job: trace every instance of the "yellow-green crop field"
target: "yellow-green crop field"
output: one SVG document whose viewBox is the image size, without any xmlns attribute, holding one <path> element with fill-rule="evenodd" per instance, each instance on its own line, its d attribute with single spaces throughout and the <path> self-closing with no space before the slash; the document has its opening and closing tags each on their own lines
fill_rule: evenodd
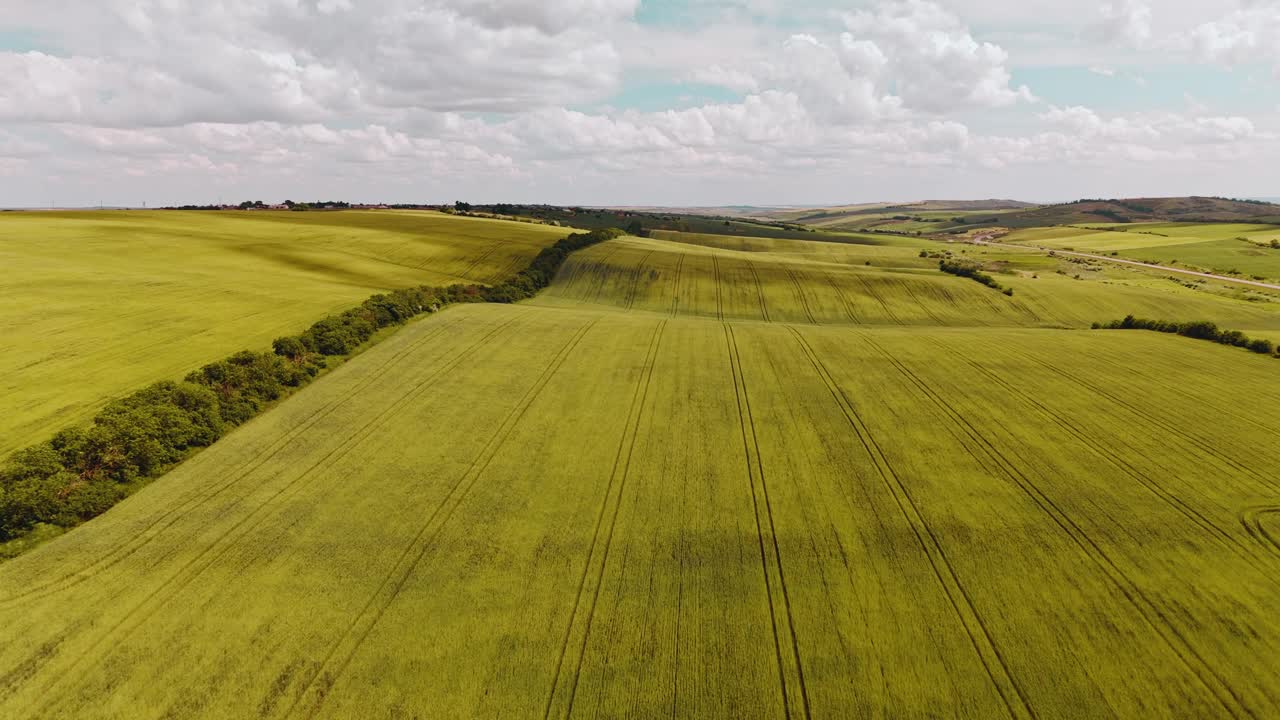
<svg viewBox="0 0 1280 720">
<path fill-rule="evenodd" d="M 1220 273 L 1230 272 L 1267 279 L 1280 279 L 1280 249 L 1269 246 L 1272 240 L 1280 241 L 1280 226 L 1244 224 L 1131 223 L 1075 227 L 1042 228 L 1017 231 L 1005 237 L 1005 241 L 1060 249 L 1071 248 L 1082 252 L 1115 253 L 1121 257 L 1166 265 L 1173 263 Z"/>
<path fill-rule="evenodd" d="M 522 305 L 463 305 L 412 323 L 84 526 L 0 566 L 0 718 L 393 718 L 1269 718 L 1280 710 L 1280 491 L 1280 422 L 1265 409 L 1280 406 L 1280 360 L 1159 333 L 1081 330 L 1088 322 L 1134 311 L 1178 318 L 1208 312 L 1279 328 L 1267 306 L 1144 284 L 1001 275 L 1014 297 L 932 269 L 917 248 L 678 238 L 614 240 L 573 255 L 550 290 Z"/>
<path fill-rule="evenodd" d="M 411 212 L 125 212 L 0 213 L 0 335 L 0 457 L 87 418 L 108 399 L 154 381 L 180 377 L 189 370 L 244 348 L 265 349 L 275 337 L 296 333 L 324 315 L 354 305 L 377 291 L 417 285 L 491 281 L 521 268 L 542 248 L 568 234 L 563 228 Z"/>
<path fill-rule="evenodd" d="M 571 257 L 558 283 L 538 297 L 539 304 L 589 304 L 623 309 L 720 319 L 832 324 L 975 327 L 1000 326 L 1087 328 L 1094 322 L 1114 320 L 1131 313 L 1146 317 L 1175 316 L 1211 320 L 1230 327 L 1248 330 L 1280 330 L 1280 305 L 1229 299 L 1166 282 L 1158 285 L 1143 273 L 1124 273 L 1111 284 L 1077 280 L 1048 271 L 1002 275 L 999 280 L 1016 291 L 1011 298 L 981 285 L 937 272 L 937 261 L 918 257 L 920 247 L 940 248 L 939 243 L 895 237 L 892 245 L 864 245 L 690 235 L 666 233 L 663 240 L 629 238 L 590 248 Z M 976 260 L 1000 253 L 1001 248 L 965 248 Z M 1034 262 L 1043 258 L 1022 254 Z"/>
</svg>

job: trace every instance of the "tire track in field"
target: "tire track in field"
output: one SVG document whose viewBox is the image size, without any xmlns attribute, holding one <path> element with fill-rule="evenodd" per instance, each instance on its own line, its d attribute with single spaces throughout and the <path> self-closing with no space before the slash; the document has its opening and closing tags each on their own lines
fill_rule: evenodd
<svg viewBox="0 0 1280 720">
<path fill-rule="evenodd" d="M 552 284 L 542 292 L 550 295 L 580 300 L 582 295 L 581 288 L 583 284 L 582 277 L 588 274 L 586 269 L 588 261 L 575 257 L 570 257 L 561 268 L 553 279 Z"/>
<path fill-rule="evenodd" d="M 555 280 L 560 281 L 560 275 L 570 270 L 571 274 L 563 284 L 563 291 L 557 289 L 555 281 L 549 290 L 556 294 L 586 303 L 601 304 L 599 298 L 607 278 L 608 260 L 621 249 L 617 246 L 607 243 L 597 246 L 601 249 L 598 258 L 587 256 L 595 247 L 581 251 L 581 257 L 570 258 L 558 274 Z M 586 280 L 581 280 L 585 276 Z"/>
<path fill-rule="evenodd" d="M 677 576 L 677 601 L 673 648 L 673 675 L 671 713 L 672 720 L 678 718 L 681 655 L 680 632 L 683 616 L 683 605 L 685 566 L 685 560 L 689 553 L 686 541 L 686 512 L 689 502 L 688 494 L 689 478 L 685 475 L 680 489 L 682 489 L 677 516 L 678 537 L 677 544 L 677 553 L 679 561 L 679 568 Z"/>
<path fill-rule="evenodd" d="M 851 303 L 843 290 L 830 272 L 824 270 L 823 273 L 832 289 L 835 291 L 843 306 L 846 314 L 851 324 L 858 324 L 858 319 Z"/>
<path fill-rule="evenodd" d="M 656 251 L 651 250 L 639 260 L 633 274 L 632 282 L 626 305 L 627 313 L 633 309 L 636 297 L 638 295 L 639 285 L 645 269 L 646 264 L 651 257 Z"/>
<path fill-rule="evenodd" d="M 758 273 L 754 262 L 747 260 L 746 262 L 753 277 L 756 288 L 762 316 L 765 322 L 772 322 L 769 316 L 766 299 Z"/>
<path fill-rule="evenodd" d="M 634 450 L 639 432 L 640 421 L 648 398 L 649 388 L 661 343 L 668 321 L 663 320 L 654 328 L 639 375 L 600 508 L 561 646 L 543 714 L 545 720 L 551 716 L 580 611 L 603 530 L 606 535 L 594 587 L 585 617 L 582 641 L 578 649 L 572 685 L 563 717 L 567 718 L 571 716 L 596 604 L 599 598 L 617 519 Z M 607 531 L 604 526 L 611 499 L 615 497 L 612 514 Z"/>
<path fill-rule="evenodd" d="M 929 562 L 931 569 L 968 637 L 986 673 L 1011 718 L 1034 718 L 1038 716 L 995 642 L 993 636 L 961 580 L 942 543 L 904 483 L 852 402 L 808 341 L 795 327 L 787 326 L 816 373 L 825 385 L 867 454 Z"/>
<path fill-rule="evenodd" d="M 670 313 L 670 317 L 676 318 L 678 309 L 680 285 L 683 265 L 687 254 L 681 253 L 678 260 L 674 278 L 674 284 L 672 304 Z"/>
<path fill-rule="evenodd" d="M 477 281 L 472 278 L 471 274 L 473 270 L 484 262 L 500 248 L 505 244 L 503 240 L 499 240 L 494 242 L 491 246 L 472 261 L 461 274 L 460 277 L 477 283 Z"/>
<path fill-rule="evenodd" d="M 756 488 L 756 474 L 759 478 L 760 494 L 763 498 L 773 553 L 778 575 L 778 583 L 783 602 L 797 680 L 802 702 L 803 717 L 807 720 L 812 716 L 789 591 L 786 583 L 784 566 L 777 538 L 777 531 L 748 390 L 735 333 L 731 324 L 725 323 L 723 327 L 725 332 L 734 384 L 749 480 L 751 488 L 757 533 L 767 597 L 769 603 L 784 711 L 786 718 L 792 717 L 790 697 L 787 688 L 786 670 L 776 616 L 777 608 L 769 572 L 760 512 L 760 503 Z"/>
<path fill-rule="evenodd" d="M 722 297 L 722 291 L 720 279 L 720 272 L 718 258 L 712 254 L 712 259 L 716 297 L 717 315 L 717 320 L 724 321 Z"/>
<path fill-rule="evenodd" d="M 801 284 L 792 269 L 783 264 L 782 267 L 791 281 L 797 292 L 797 297 L 810 324 L 819 324 L 815 318 L 805 295 Z"/>
<path fill-rule="evenodd" d="M 892 324 L 905 325 L 890 308 L 889 304 L 886 301 L 879 293 L 875 292 L 872 286 L 858 271 L 854 271 L 854 276 L 866 291 L 867 295 L 875 299 L 880 305 L 884 311 L 886 317 Z"/>
<path fill-rule="evenodd" d="M 497 430 L 424 521 L 365 605 L 330 648 L 312 675 L 297 693 L 284 717 L 292 717 L 305 697 L 315 688 L 314 697 L 305 714 L 312 717 L 319 711 L 328 697 L 328 692 L 344 674 L 356 654 L 391 605 L 395 602 L 444 527 L 467 497 L 538 397 L 576 349 L 582 340 L 601 319 L 597 318 L 583 325 L 552 358 L 548 365 L 499 425 Z M 334 661 L 338 658 L 332 672 L 326 670 Z"/>
<path fill-rule="evenodd" d="M 1082 428 L 1066 417 L 1042 403 L 1032 395 L 1012 384 L 979 363 L 934 338 L 930 337 L 929 342 L 965 363 L 1012 395 L 1035 407 L 1065 433 L 1074 438 L 1095 455 L 1135 481 L 1186 519 L 1213 537 L 1228 550 L 1252 566 L 1273 582 L 1280 582 L 1277 578 L 1272 578 L 1271 569 L 1258 564 L 1256 555 L 1246 546 L 1208 517 L 1164 488 L 1155 479 L 1123 459 L 1121 453 L 1103 445 Z"/>
<path fill-rule="evenodd" d="M 911 285 L 911 283 L 905 280 L 899 280 L 899 282 L 907 294 L 933 322 L 936 326 L 945 326 L 948 324 L 931 310 L 927 303 L 922 301 L 916 291 Z"/>
<path fill-rule="evenodd" d="M 441 366 L 355 431 L 341 444 L 313 463 L 228 529 L 216 537 L 204 548 L 158 585 L 73 659 L 67 671 L 54 678 L 39 693 L 56 704 L 51 692 L 63 679 L 76 675 L 73 671 L 86 661 L 105 642 L 123 628 L 124 634 L 121 639 L 126 638 L 144 624 L 146 620 L 167 598 L 147 609 L 147 605 L 167 591 L 170 599 L 235 547 L 237 541 L 265 521 L 275 502 L 290 499 L 306 487 L 302 481 L 318 468 L 339 460 L 375 432 L 405 406 L 432 386 L 435 381 L 461 364 L 477 349 L 528 313 L 520 313 L 495 327 L 448 362 Z M 223 547 L 199 567 L 195 566 L 216 549 L 221 542 Z M 131 627 L 124 626 L 136 617 Z M 241 527 L 244 531 L 232 538 Z"/>
<path fill-rule="evenodd" d="M 1195 402 L 1218 413 L 1228 415 L 1237 420 L 1247 423 L 1264 432 L 1274 435 L 1280 435 L 1280 428 L 1261 422 L 1252 414 L 1237 412 L 1237 406 L 1224 406 L 1212 401 L 1214 397 L 1206 398 L 1202 396 L 1194 398 Z M 1133 367 L 1103 356 L 1094 356 L 1091 360 L 1103 364 L 1108 365 L 1132 377 L 1144 379 L 1149 379 L 1150 375 L 1135 371 Z M 1186 370 L 1187 365 L 1183 363 L 1178 364 Z"/>
<path fill-rule="evenodd" d="M 608 261 L 622 250 L 622 246 L 616 246 L 610 249 L 611 250 L 593 264 L 599 268 L 599 272 L 590 273 L 590 276 L 597 281 L 594 285 L 594 292 L 589 302 L 596 304 L 606 304 L 601 301 L 601 296 L 607 286 L 612 274 Z"/>
<path fill-rule="evenodd" d="M 1173 436 L 1179 437 L 1228 466 L 1238 471 L 1249 475 L 1273 491 L 1280 491 L 1280 485 L 1274 480 L 1222 453 L 1211 443 L 1200 438 L 1119 397 L 1101 385 L 1091 382 L 1021 350 L 1010 348 L 1015 353 L 1110 400 L 1120 406 L 1125 408 L 1145 422 L 1159 428 Z"/>
<path fill-rule="evenodd" d="M 968 419 L 895 357 L 864 333 L 863 339 L 878 351 L 951 421 L 951 426 L 969 438 L 970 442 L 962 443 L 968 453 L 988 468 L 975 451 L 976 447 L 1006 477 L 1019 487 L 1098 568 L 1123 595 L 1136 612 L 1165 643 L 1171 652 L 1204 687 L 1231 717 L 1257 717 L 1231 685 L 1199 653 L 1167 616 L 1119 566 L 1087 533 L 1003 453 L 970 423 Z"/>
<path fill-rule="evenodd" d="M 180 503 L 160 515 L 127 542 L 114 548 L 105 555 L 96 559 L 89 565 L 11 596 L 0 598 L 0 610 L 18 601 L 39 599 L 75 586 L 118 564 L 155 540 L 158 536 L 181 520 L 185 515 L 230 489 L 268 462 L 339 407 L 379 380 L 405 357 L 414 353 L 423 345 L 459 325 L 463 321 L 455 321 L 436 328 L 392 355 L 374 370 L 362 378 L 346 393 L 323 405 L 261 451 L 238 465 L 227 480 L 213 487 L 211 492 L 204 494 L 194 492 Z M 236 499 L 242 501 L 246 494 Z"/>
<path fill-rule="evenodd" d="M 1280 505 L 1271 505 L 1247 508 L 1241 512 L 1239 518 L 1247 533 L 1256 540 L 1268 546 L 1274 552 L 1280 555 L 1280 538 L 1267 529 L 1264 521 L 1267 515 L 1273 515 L 1280 516 Z"/>
</svg>

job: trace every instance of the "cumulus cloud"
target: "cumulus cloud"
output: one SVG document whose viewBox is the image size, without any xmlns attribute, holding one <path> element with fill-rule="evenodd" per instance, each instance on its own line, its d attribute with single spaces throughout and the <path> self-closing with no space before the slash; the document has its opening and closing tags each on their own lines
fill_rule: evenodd
<svg viewBox="0 0 1280 720">
<path fill-rule="evenodd" d="M 76 10 L 86 24 L 103 28 L 100 37 L 82 37 L 78 27 L 50 29 L 84 51 L 63 56 L 36 52 L 0 54 L 0 119 L 80 122 L 109 125 L 176 125 L 197 121 L 315 121 L 337 114 L 403 107 L 511 111 L 595 100 L 616 89 L 620 71 L 618 53 L 597 30 L 634 12 L 635 0 L 579 0 L 496 2 L 485 0 L 363 0 L 359 5 L 335 0 L 216 0 L 201 3 L 169 0 L 107 0 L 99 5 Z"/>
<path fill-rule="evenodd" d="M 1176 38 L 1177 42 L 1191 49 L 1199 58 L 1213 62 L 1232 65 L 1259 62 L 1272 63 L 1280 73 L 1280 6 L 1273 3 L 1257 3 L 1233 12 L 1219 19 L 1201 24 Z"/>
<path fill-rule="evenodd" d="M 1013 82 L 1013 67 L 1029 64 L 1025 49 L 1050 37 L 1039 25 L 1015 33 L 995 20 L 1070 19 L 1073 42 L 1091 38 L 1134 55 L 1171 51 L 1224 66 L 1275 62 L 1280 23 L 1273 5 L 1257 2 L 1219 16 L 1182 14 L 1190 0 L 1113 0 L 1096 14 L 1044 0 L 1029 0 L 1015 8 L 986 0 L 866 0 L 857 11 L 833 11 L 829 3 L 785 3 L 774 0 L 691 0 L 685 25 L 639 23 L 639 0 L 38 0 L 9 0 L 1 22 L 40 39 L 36 50 L 0 50 L 0 174 L 10 177 L 137 179 L 154 187 L 278 187 L 397 188 L 412 198 L 424 187 L 474 188 L 491 193 L 523 188 L 533 195 L 567 186 L 590 194 L 629 181 L 631 189 L 685 186 L 694 196 L 751 181 L 786 192 L 820 176 L 839 189 L 852 177 L 954 177 L 957 189 L 971 188 L 966 173 L 1041 168 L 1050 179 L 1063 167 L 1115 168 L 1120 159 L 1172 167 L 1275 156 L 1272 119 L 1195 106 L 1116 114 L 1078 106 L 1041 104 L 1029 88 Z M 1075 66 L 1109 77 L 1131 77 L 1125 55 L 1101 54 L 1095 42 Z M 735 99 L 700 102 L 677 96 L 688 82 L 727 88 Z M 632 89 L 671 88 L 666 110 L 661 97 L 635 103 Z M 1169 17 L 1184 18 L 1184 27 L 1170 29 Z M 6 190 L 29 186 L 6 180 Z"/>
<path fill-rule="evenodd" d="M 976 40 L 958 17 L 938 4 L 921 0 L 908 0 L 882 5 L 873 10 L 845 15 L 849 44 L 859 40 L 873 45 L 885 57 L 882 73 L 893 80 L 906 106 L 937 112 L 963 107 L 999 107 L 1034 99 L 1027 86 L 1010 87 L 1011 75 L 1006 66 L 1009 54 L 996 44 Z"/>
<path fill-rule="evenodd" d="M 1100 9 L 1100 19 L 1094 28 L 1105 41 L 1117 42 L 1133 47 L 1142 47 L 1148 44 L 1152 37 L 1152 7 L 1144 0 L 1121 0 L 1120 2 L 1105 4 Z"/>
</svg>

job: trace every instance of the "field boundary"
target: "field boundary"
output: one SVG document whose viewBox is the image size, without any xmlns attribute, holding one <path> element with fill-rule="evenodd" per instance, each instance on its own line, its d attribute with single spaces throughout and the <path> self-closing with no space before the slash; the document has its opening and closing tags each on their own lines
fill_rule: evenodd
<svg viewBox="0 0 1280 720">
<path fill-rule="evenodd" d="M 39 692 L 41 696 L 52 697 L 49 691 L 65 679 L 76 675 L 73 670 L 81 664 L 99 647 L 137 616 L 138 620 L 125 630 L 125 638 L 135 632 L 159 605 L 151 602 L 167 590 L 169 598 L 184 588 L 235 546 L 234 542 L 264 522 L 280 499 L 292 497 L 306 487 L 302 483 L 312 472 L 332 459 L 342 457 L 380 427 L 404 406 L 434 384 L 436 380 L 466 360 L 475 349 L 483 345 L 520 318 L 521 313 L 500 324 L 405 393 L 345 439 L 341 443 L 282 486 L 279 490 L 217 537 L 145 596 L 87 647 L 79 652 L 65 673 L 60 673 Z M 222 544 L 218 553 L 200 566 L 195 566 Z M 245 529 L 230 542 L 224 542 L 241 528 Z M 148 604 L 152 604 L 151 611 L 143 611 Z"/>
<path fill-rule="evenodd" d="M 207 365 L 178 382 L 157 382 L 109 404 L 93 420 L 89 431 L 76 426 L 68 431 L 76 452 L 60 453 L 59 436 L 12 454 L 0 468 L 0 482 L 5 490 L 20 481 L 39 491 L 21 494 L 22 501 L 0 504 L 0 537 L 7 541 L 20 539 L 42 524 L 70 529 L 103 512 L 144 485 L 165 474 L 282 399 L 298 392 L 327 370 L 329 357 L 348 358 L 382 340 L 379 331 L 402 326 L 412 319 L 452 305 L 482 302 L 508 304 L 528 299 L 550 285 L 572 253 L 622 236 L 620 229 L 569 235 L 540 250 L 525 268 L 497 285 L 451 285 L 445 288 L 422 285 L 372 295 L 358 306 L 317 321 L 299 335 L 276 338 L 270 352 L 244 351 Z M 67 500 L 69 494 L 94 482 L 105 488 L 109 496 L 88 507 L 75 505 Z M 132 490 L 121 488 L 126 481 L 136 482 Z M 170 420 L 176 413 L 186 425 Z"/>
<path fill-rule="evenodd" d="M 196 488 L 178 504 L 159 516 L 125 544 L 94 560 L 90 565 L 7 597 L 0 598 L 0 608 L 4 608 L 17 601 L 30 598 L 38 599 L 74 586 L 113 566 L 144 547 L 181 519 L 185 513 L 218 496 L 243 480 L 342 404 L 353 398 L 388 372 L 404 357 L 460 323 L 455 322 L 435 328 L 391 356 L 373 372 L 359 380 L 348 392 L 309 415 L 262 451 L 243 462 L 228 479 L 215 486 L 212 492 L 201 495 L 200 491 L 207 488 Z M 157 530 L 156 526 L 168 518 L 173 520 Z M 126 551 L 123 555 L 117 555 L 117 550 Z M 41 592 L 53 587 L 49 593 Z M 135 545 L 133 540 L 142 539 Z M 52 587 L 69 580 L 66 584 Z M 106 560 L 106 565 L 97 566 Z"/>
</svg>

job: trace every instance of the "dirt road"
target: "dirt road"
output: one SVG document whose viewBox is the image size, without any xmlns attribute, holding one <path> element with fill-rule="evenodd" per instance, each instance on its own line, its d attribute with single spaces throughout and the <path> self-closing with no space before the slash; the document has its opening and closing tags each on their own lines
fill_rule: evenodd
<svg viewBox="0 0 1280 720">
<path fill-rule="evenodd" d="M 1012 243 L 994 243 L 989 241 L 996 235 L 984 235 L 975 237 L 970 241 L 976 244 L 981 245 L 1011 247 L 1055 253 L 1061 255 L 1089 258 L 1108 262 L 1152 269 L 1232 283 L 1257 287 L 1272 290 L 1280 291 L 1280 284 L 1275 284 L 1183 269 L 1108 256 Z"/>
</svg>

